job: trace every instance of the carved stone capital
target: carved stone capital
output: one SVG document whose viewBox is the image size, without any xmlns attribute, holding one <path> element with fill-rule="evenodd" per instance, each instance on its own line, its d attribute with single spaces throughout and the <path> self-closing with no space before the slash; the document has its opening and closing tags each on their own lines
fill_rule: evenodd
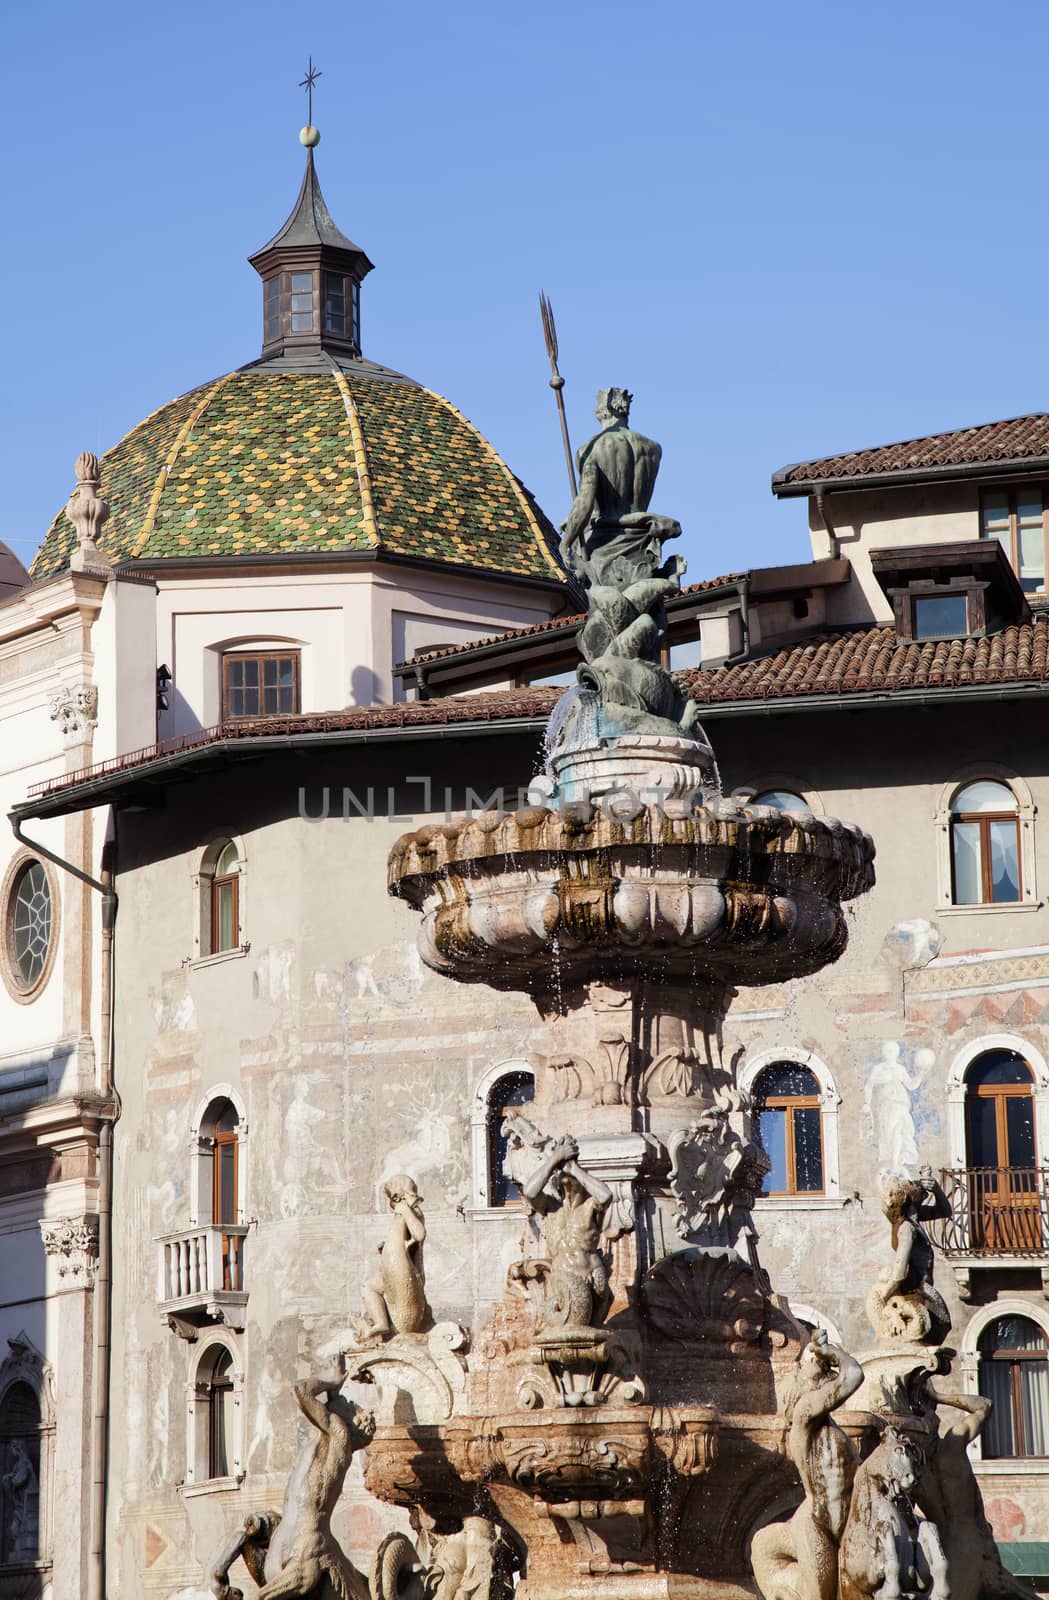
<svg viewBox="0 0 1049 1600">
<path fill-rule="evenodd" d="M 62 685 L 49 693 L 49 711 L 51 720 L 58 722 L 64 735 L 89 733 L 98 723 L 98 691 L 95 685 L 83 683 Z"/>
<path fill-rule="evenodd" d="M 55 1260 L 58 1275 L 65 1288 L 84 1287 L 91 1285 L 97 1264 L 99 1245 L 99 1218 L 92 1213 L 84 1216 L 39 1222 L 41 1237 L 46 1255 Z"/>
</svg>

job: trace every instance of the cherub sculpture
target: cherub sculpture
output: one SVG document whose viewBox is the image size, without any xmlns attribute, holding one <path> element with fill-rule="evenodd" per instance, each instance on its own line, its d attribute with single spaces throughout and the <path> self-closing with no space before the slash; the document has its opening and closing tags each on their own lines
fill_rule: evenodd
<svg viewBox="0 0 1049 1600">
<path fill-rule="evenodd" d="M 866 1304 L 876 1333 L 888 1339 L 940 1344 L 951 1328 L 951 1319 L 946 1303 L 933 1285 L 934 1250 L 922 1223 L 951 1216 L 950 1205 L 928 1167 L 923 1168 L 917 1180 L 889 1177 L 883 1191 L 882 1208 L 892 1227 L 893 1264 L 882 1273 Z"/>
<path fill-rule="evenodd" d="M 806 1498 L 788 1523 L 769 1524 L 754 1535 L 751 1556 L 753 1572 L 765 1600 L 838 1600 L 838 1548 L 846 1523 L 857 1460 L 855 1448 L 831 1416 L 863 1383 L 862 1367 L 847 1351 L 827 1341 L 825 1334 L 817 1330 L 803 1350 L 785 1408 L 790 1429 L 788 1450 L 801 1479 Z"/>
<path fill-rule="evenodd" d="M 345 1359 L 337 1355 L 330 1372 L 296 1383 L 293 1391 L 300 1409 L 317 1433 L 302 1446 L 287 1487 L 282 1515 L 250 1515 L 234 1541 L 218 1556 L 210 1575 L 210 1587 L 217 1600 L 243 1600 L 242 1591 L 229 1585 L 229 1569 L 239 1555 L 260 1588 L 256 1600 L 369 1600 L 368 1582 L 346 1557 L 331 1530 L 331 1519 L 355 1451 L 369 1445 L 375 1428 L 373 1417 L 339 1394 L 346 1377 Z"/>
<path fill-rule="evenodd" d="M 578 1165 L 579 1146 L 570 1135 L 554 1140 L 526 1181 L 522 1193 L 529 1206 L 543 1217 L 547 1250 L 551 1265 L 546 1284 L 545 1319 L 548 1326 L 592 1327 L 602 1323 L 611 1303 L 608 1265 L 600 1246 L 602 1224 L 613 1197 L 610 1189 Z"/>
</svg>

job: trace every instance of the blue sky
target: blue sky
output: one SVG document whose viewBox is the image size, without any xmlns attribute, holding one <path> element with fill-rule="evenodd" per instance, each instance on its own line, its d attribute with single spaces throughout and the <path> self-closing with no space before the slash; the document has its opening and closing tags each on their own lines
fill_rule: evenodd
<svg viewBox="0 0 1049 1600">
<path fill-rule="evenodd" d="M 1047 219 L 1040 65 L 1049 45 L 1045 0 L 851 5 L 802 1 L 727 6 L 703 0 L 564 0 L 277 4 L 274 0 L 156 6 L 47 0 L 6 10 L 0 79 L 6 225 L 1 258 L 5 319 L 0 536 L 28 560 L 70 488 L 77 451 L 107 448 L 159 404 L 259 353 L 259 283 L 244 259 L 284 221 L 301 178 L 302 71 L 310 51 L 323 72 L 315 103 L 320 178 L 335 219 L 377 262 L 363 290 L 364 352 L 443 392 L 485 431 L 557 522 L 567 509 L 566 479 L 535 299 L 544 286 L 556 311 L 573 443 L 588 435 L 595 389 L 621 383 L 635 392 L 634 424 L 664 443 L 664 467 L 653 508 L 681 518 L 691 578 L 806 556 L 804 507 L 771 499 L 771 471 L 794 460 L 1043 408 Z"/>
</svg>

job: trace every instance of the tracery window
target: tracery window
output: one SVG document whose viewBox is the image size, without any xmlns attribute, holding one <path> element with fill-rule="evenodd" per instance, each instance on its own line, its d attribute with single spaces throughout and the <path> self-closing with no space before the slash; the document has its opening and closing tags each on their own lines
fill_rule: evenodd
<svg viewBox="0 0 1049 1600">
<path fill-rule="evenodd" d="M 57 905 L 52 877 L 42 860 L 22 853 L 12 864 L 3 885 L 0 907 L 2 947 L 0 965 L 9 990 L 17 1000 L 24 1002 L 34 999 L 49 977 L 55 959 Z"/>
<path fill-rule="evenodd" d="M 39 1398 L 27 1382 L 14 1382 L 6 1391 L 0 1404 L 0 1566 L 36 1563 L 42 1559 L 41 1474 L 41 1448 L 42 1420 Z"/>
<path fill-rule="evenodd" d="M 994 1319 L 982 1332 L 979 1339 L 979 1391 L 993 1402 L 993 1410 L 982 1437 L 983 1459 L 1049 1457 L 1049 1338 L 1033 1319 L 1013 1314 Z"/>
<path fill-rule="evenodd" d="M 772 1164 L 762 1192 L 770 1196 L 787 1196 L 824 1193 L 824 1164 L 820 1084 L 807 1067 L 785 1060 L 767 1066 L 758 1074 L 752 1091 L 758 1140 Z"/>
</svg>

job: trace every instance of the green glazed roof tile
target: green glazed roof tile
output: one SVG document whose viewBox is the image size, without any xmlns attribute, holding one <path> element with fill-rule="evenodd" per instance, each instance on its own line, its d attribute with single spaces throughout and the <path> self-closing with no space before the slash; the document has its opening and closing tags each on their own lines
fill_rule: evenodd
<svg viewBox="0 0 1049 1600">
<path fill-rule="evenodd" d="M 99 543 L 111 560 L 329 552 L 375 549 L 522 576 L 560 577 L 551 551 L 557 536 L 535 502 L 479 432 L 442 397 L 408 382 L 390 382 L 356 372 L 292 372 L 247 368 L 190 392 L 156 411 L 101 459 L 101 492 L 112 508 Z M 54 520 L 31 570 L 38 580 L 67 567 L 76 538 L 62 511 Z"/>
</svg>

